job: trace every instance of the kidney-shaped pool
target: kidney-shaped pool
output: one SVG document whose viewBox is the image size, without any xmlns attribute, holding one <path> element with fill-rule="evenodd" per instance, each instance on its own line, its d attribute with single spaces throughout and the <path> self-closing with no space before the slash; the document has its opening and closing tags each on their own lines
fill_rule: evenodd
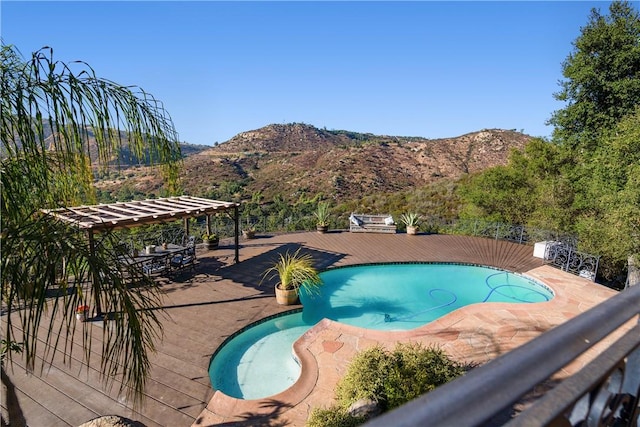
<svg viewBox="0 0 640 427">
<path fill-rule="evenodd" d="M 517 274 L 489 267 L 463 264 L 437 263 L 395 263 L 391 264 L 371 264 L 334 268 L 320 273 L 324 283 L 319 294 L 310 295 L 302 292 L 300 297 L 304 310 L 269 318 L 248 326 L 225 341 L 214 354 L 210 364 L 209 373 L 213 388 L 229 396 L 242 399 L 258 399 L 274 395 L 290 387 L 300 375 L 300 368 L 292 353 L 292 344 L 310 328 L 324 318 L 363 328 L 390 331 L 410 330 L 419 327 L 462 307 L 472 304 L 490 302 L 535 303 L 550 300 L 555 295 L 548 287 L 536 281 Z"/>
</svg>

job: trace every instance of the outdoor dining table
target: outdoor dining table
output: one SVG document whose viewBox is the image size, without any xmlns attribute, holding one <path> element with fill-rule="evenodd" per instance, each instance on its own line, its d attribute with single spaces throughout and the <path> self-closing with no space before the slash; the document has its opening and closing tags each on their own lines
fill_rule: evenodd
<svg viewBox="0 0 640 427">
<path fill-rule="evenodd" d="M 121 260 L 130 265 L 139 265 L 146 274 L 153 274 L 160 273 L 169 269 L 169 265 L 172 258 L 179 254 L 183 254 L 187 248 L 183 246 L 170 243 L 166 245 L 166 249 L 164 246 L 152 246 L 149 251 L 145 250 L 141 251 L 135 255 L 121 257 Z"/>
<path fill-rule="evenodd" d="M 166 249 L 164 246 L 155 246 L 153 250 L 149 251 L 144 251 L 137 256 L 141 258 L 158 257 L 165 257 L 173 255 L 179 253 L 183 252 L 186 248 L 186 247 L 170 243 L 166 245 Z"/>
<path fill-rule="evenodd" d="M 186 249 L 186 247 L 174 244 L 165 244 L 167 245 L 151 247 L 151 250 L 145 250 L 141 257 L 146 257 L 146 259 L 142 261 L 143 270 L 148 274 L 155 274 L 164 272 L 171 269 L 172 265 L 172 259 L 180 254 L 183 254 Z"/>
</svg>

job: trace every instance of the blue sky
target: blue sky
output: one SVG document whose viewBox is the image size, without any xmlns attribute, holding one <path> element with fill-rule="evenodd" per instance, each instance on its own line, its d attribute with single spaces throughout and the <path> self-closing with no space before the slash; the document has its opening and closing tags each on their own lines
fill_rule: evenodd
<svg viewBox="0 0 640 427">
<path fill-rule="evenodd" d="M 572 43 L 586 24 L 592 6 L 607 14 L 609 2 L 504 2 L 460 1 L 364 2 L 328 2 L 110 1 L 1 1 L 1 36 L 5 44 L 15 44 L 25 56 L 46 45 L 54 48 L 54 58 L 63 61 L 83 60 L 92 66 L 98 75 L 125 85 L 137 85 L 165 103 L 182 141 L 207 145 L 228 140 L 236 134 L 274 123 L 302 122 L 322 128 L 430 138 L 452 137 L 486 128 L 517 129 L 534 136 L 550 136 L 552 129 L 545 124 L 552 112 L 564 106 L 552 97 L 559 88 L 562 62 L 573 49 Z"/>
</svg>

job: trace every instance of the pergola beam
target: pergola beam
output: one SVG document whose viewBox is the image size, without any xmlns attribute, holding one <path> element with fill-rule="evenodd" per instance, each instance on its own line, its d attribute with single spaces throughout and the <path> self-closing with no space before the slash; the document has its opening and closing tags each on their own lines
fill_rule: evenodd
<svg viewBox="0 0 640 427">
<path fill-rule="evenodd" d="M 84 229 L 99 231 L 137 227 L 143 225 L 159 223 L 169 220 L 174 220 L 205 216 L 220 212 L 237 210 L 238 204 L 233 202 L 229 202 L 186 196 L 175 197 L 137 201 L 74 207 L 49 210 L 42 211 Z"/>
</svg>

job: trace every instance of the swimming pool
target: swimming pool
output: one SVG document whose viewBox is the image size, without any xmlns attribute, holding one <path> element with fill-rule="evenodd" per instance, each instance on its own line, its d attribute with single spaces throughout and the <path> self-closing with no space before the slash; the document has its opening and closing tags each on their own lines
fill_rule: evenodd
<svg viewBox="0 0 640 427">
<path fill-rule="evenodd" d="M 274 395 L 290 387 L 300 375 L 300 368 L 291 351 L 292 344 L 311 327 L 324 318 L 359 327 L 388 331 L 398 331 L 414 329 L 467 305 L 486 302 L 531 303 L 549 301 L 554 293 L 547 287 L 526 277 L 494 268 L 463 264 L 397 263 L 350 266 L 332 269 L 320 273 L 324 283 L 318 296 L 301 293 L 302 311 L 282 315 L 251 325 L 224 342 L 212 357 L 209 373 L 213 387 L 232 397 L 244 399 L 257 399 Z"/>
</svg>

